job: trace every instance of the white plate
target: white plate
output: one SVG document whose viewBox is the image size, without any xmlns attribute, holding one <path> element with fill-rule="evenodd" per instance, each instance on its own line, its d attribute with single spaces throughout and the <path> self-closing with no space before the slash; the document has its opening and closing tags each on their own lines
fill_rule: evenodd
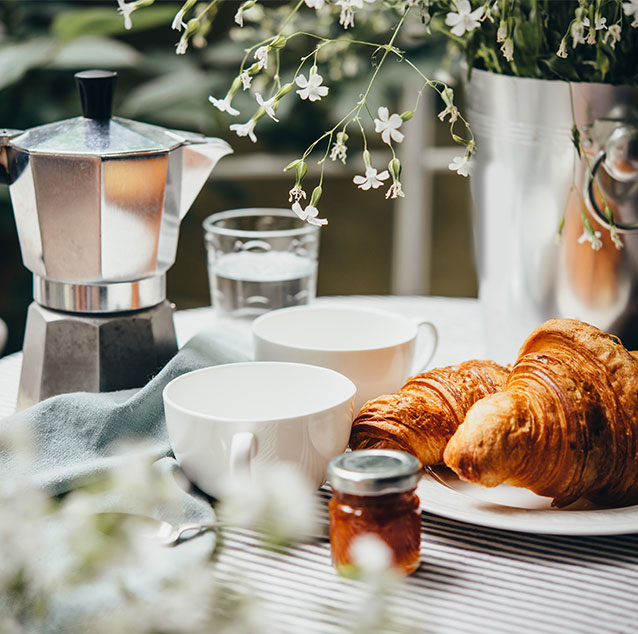
<svg viewBox="0 0 638 634">
<path fill-rule="evenodd" d="M 563 509 L 551 508 L 551 498 L 539 496 L 527 490 L 505 485 L 489 488 L 464 482 L 449 470 L 437 467 L 432 474 L 427 474 L 422 478 L 417 488 L 422 510 L 448 518 L 478 525 L 506 530 L 544 534 L 554 534 L 578 536 L 587 536 L 638 533 L 638 505 L 619 508 L 600 508 L 588 502 L 577 502 Z"/>
</svg>

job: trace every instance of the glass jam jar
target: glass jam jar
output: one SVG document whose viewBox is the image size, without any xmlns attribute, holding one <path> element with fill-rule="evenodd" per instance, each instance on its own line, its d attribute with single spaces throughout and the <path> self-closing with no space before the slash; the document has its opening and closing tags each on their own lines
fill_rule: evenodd
<svg viewBox="0 0 638 634">
<path fill-rule="evenodd" d="M 348 574 L 353 565 L 350 550 L 351 543 L 359 536 L 370 534 L 377 536 L 388 546 L 392 554 L 394 568 L 407 575 L 418 568 L 420 561 L 420 517 L 419 500 L 415 491 L 420 476 L 421 464 L 413 455 L 396 450 L 357 450 L 334 457 L 327 467 L 327 478 L 333 489 L 333 495 L 329 503 L 331 551 L 333 562 L 340 573 Z"/>
</svg>

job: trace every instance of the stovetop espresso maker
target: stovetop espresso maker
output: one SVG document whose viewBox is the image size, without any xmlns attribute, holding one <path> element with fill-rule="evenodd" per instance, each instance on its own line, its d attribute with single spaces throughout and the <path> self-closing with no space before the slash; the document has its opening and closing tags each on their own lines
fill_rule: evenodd
<svg viewBox="0 0 638 634">
<path fill-rule="evenodd" d="M 117 73 L 106 71 L 85 71 L 75 75 L 81 98 L 83 116 L 24 130 L 0 130 L 0 180 L 9 185 L 24 265 L 33 273 L 34 301 L 28 310 L 17 408 L 23 408 L 53 395 L 75 391 L 108 391 L 141 386 L 168 361 L 177 349 L 171 304 L 166 300 L 165 273 L 174 264 L 180 223 L 219 159 L 233 150 L 222 140 L 110 116 Z"/>
</svg>

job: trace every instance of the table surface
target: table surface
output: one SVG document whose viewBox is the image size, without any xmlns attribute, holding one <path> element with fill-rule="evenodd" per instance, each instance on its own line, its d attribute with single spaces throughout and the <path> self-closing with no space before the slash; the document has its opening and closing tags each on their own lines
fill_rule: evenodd
<svg viewBox="0 0 638 634">
<path fill-rule="evenodd" d="M 395 618 L 413 632 L 442 633 L 608 633 L 638 633 L 638 535 L 592 537 L 551 536 L 509 532 L 459 522 L 423 512 L 422 521 L 421 567 L 389 599 Z M 224 530 L 224 547 L 216 564 L 220 577 L 231 582 L 240 574 L 264 600 L 279 631 L 292 634 L 340 632 L 351 606 L 361 601 L 363 589 L 359 583 L 338 577 L 331 564 L 327 537 L 314 543 L 267 550 L 259 547 L 256 535 L 246 530 Z M 481 317 L 476 299 L 371 297 L 319 298 L 320 302 L 343 301 L 393 310 L 410 317 L 429 317 L 439 329 L 440 344 L 432 363 L 435 367 L 484 356 Z M 0 417 L 12 412 L 16 398 L 21 358 L 17 353 L 0 360 Z M 176 313 L 176 327 L 180 344 L 215 318 L 209 308 Z M 325 522 L 329 493 L 324 488 L 320 493 Z"/>
</svg>

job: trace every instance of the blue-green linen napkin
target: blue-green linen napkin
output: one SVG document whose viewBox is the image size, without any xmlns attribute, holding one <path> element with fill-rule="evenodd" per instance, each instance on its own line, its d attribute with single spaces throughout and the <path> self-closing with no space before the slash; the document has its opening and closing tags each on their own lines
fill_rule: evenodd
<svg viewBox="0 0 638 634">
<path fill-rule="evenodd" d="M 165 424 L 162 391 L 169 381 L 186 372 L 213 365 L 247 360 L 251 357 L 250 339 L 237 330 L 227 327 L 222 324 L 199 333 L 186 343 L 161 371 L 141 389 L 107 393 L 73 393 L 53 397 L 0 421 L 0 436 L 20 430 L 27 433 L 33 444 L 32 470 L 28 475 L 35 483 L 53 494 L 64 493 L 105 473 L 123 459 L 121 452 L 124 446 L 133 444 L 142 446 L 147 457 L 160 458 L 170 454 L 170 446 Z M 0 444 L 0 477 L 7 476 L 18 467 L 14 454 L 10 450 L 2 449 Z"/>
</svg>

